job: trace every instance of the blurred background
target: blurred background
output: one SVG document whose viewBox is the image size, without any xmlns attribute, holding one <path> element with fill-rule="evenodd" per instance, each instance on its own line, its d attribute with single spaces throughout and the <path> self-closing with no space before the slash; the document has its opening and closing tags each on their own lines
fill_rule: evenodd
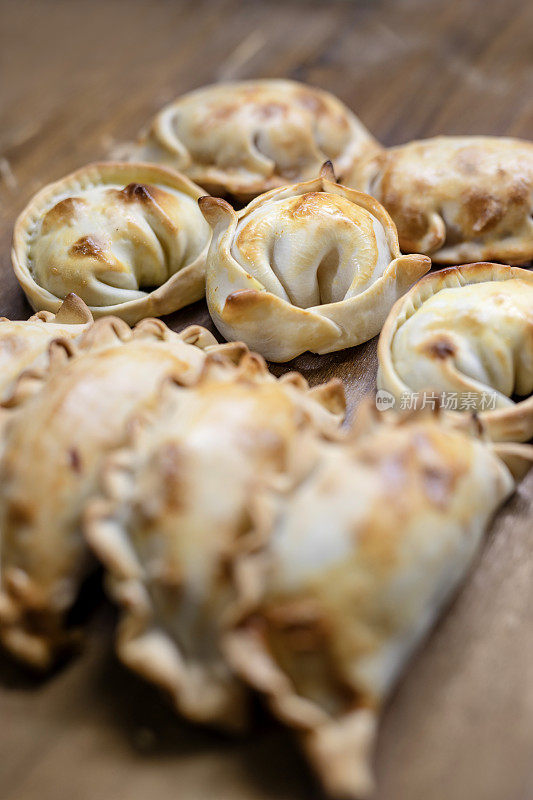
<svg viewBox="0 0 533 800">
<path fill-rule="evenodd" d="M 68 169 L 104 152 L 110 141 L 131 137 L 162 104 L 193 88 L 215 81 L 259 77 L 289 77 L 315 84 L 336 93 L 385 144 L 441 133 L 486 133 L 530 136 L 533 132 L 532 2 L 523 0 L 167 0 L 2 0 L 0 52 L 1 102 L 0 150 L 18 180 L 37 181 L 37 167 L 46 179 L 58 176 L 57 159 Z"/>
<path fill-rule="evenodd" d="M 186 91 L 216 81 L 261 77 L 289 77 L 314 84 L 337 94 L 381 141 L 389 145 L 440 133 L 533 136 L 533 2 L 523 0 L 133 0 L 0 0 L 0 313 L 22 318 L 30 313 L 11 270 L 9 254 L 13 221 L 37 188 L 90 161 L 103 158 L 118 142 L 131 139 L 161 106 Z M 231 742 L 178 721 L 159 695 L 120 667 L 113 656 L 109 608 L 93 620 L 86 653 L 47 681 L 35 681 L 0 659 L 0 799 L 8 800 L 140 800 L 309 800 L 319 794 L 291 738 L 261 713 L 253 733 L 244 742 Z M 377 752 L 380 800 L 528 800 L 533 797 L 532 748 L 533 697 L 531 675 L 533 644 L 530 626 L 517 636 L 516 619 L 530 619 L 533 609 L 524 605 L 530 593 L 515 588 L 533 585 L 527 518 L 511 527 L 504 522 L 526 506 L 519 496 L 503 515 L 502 530 L 491 541 L 474 578 L 407 673 L 387 711 Z"/>
</svg>

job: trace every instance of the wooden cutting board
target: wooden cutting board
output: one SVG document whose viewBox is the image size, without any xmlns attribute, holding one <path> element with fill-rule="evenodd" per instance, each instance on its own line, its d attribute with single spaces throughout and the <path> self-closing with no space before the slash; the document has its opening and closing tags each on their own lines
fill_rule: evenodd
<svg viewBox="0 0 533 800">
<path fill-rule="evenodd" d="M 185 91 L 216 80 L 267 76 L 299 78 L 331 90 L 351 106 L 376 136 L 388 145 L 439 133 L 489 133 L 533 137 L 533 4 L 527 0 L 371 0 L 364 2 L 295 2 L 291 0 L 193 0 L 173 3 L 162 0 L 47 0 L 0 1 L 0 314 L 22 318 L 31 313 L 11 272 L 9 253 L 12 225 L 19 211 L 38 187 L 89 161 L 103 157 L 113 143 L 132 137 L 162 104 Z M 86 650 L 47 680 L 33 679 L 0 655 L 0 799 L 8 800 L 166 800 L 305 800 L 321 796 L 291 738 L 258 707 L 255 729 L 244 740 L 232 741 L 185 724 L 174 716 L 163 697 L 118 665 L 112 650 L 113 610 L 103 602 L 90 622 Z M 533 798 L 533 473 L 495 520 L 482 555 L 465 588 L 408 669 L 384 714 L 376 756 L 379 800 L 524 800 Z M 375 342 L 330 356 L 304 356 L 273 371 L 299 368 L 313 385 L 335 375 L 344 379 L 351 408 L 375 385 Z M 178 329 L 194 321 L 211 327 L 205 304 L 198 303 L 168 320 Z"/>
</svg>

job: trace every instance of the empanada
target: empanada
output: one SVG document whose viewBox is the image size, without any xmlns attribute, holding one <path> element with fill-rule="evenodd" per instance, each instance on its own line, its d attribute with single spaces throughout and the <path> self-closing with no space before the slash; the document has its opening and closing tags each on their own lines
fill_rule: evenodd
<svg viewBox="0 0 533 800">
<path fill-rule="evenodd" d="M 235 672 L 267 696 L 274 714 L 298 731 L 310 759 L 330 796 L 359 799 L 368 795 L 374 785 L 370 761 L 381 707 L 404 666 L 470 568 L 491 515 L 514 489 L 513 476 L 489 444 L 443 425 L 435 415 L 412 416 L 397 422 L 384 413 L 372 428 L 360 419 L 352 443 L 323 445 L 321 456 L 305 478 L 285 492 L 271 493 L 270 527 L 261 562 L 255 554 L 257 583 L 264 586 L 259 601 L 249 606 L 240 624 L 225 636 L 223 649 Z M 525 445 L 498 445 L 516 468 L 533 457 L 533 449 Z"/>
<path fill-rule="evenodd" d="M 205 262 L 210 235 L 209 228 L 198 208 L 197 201 L 204 192 L 183 176 L 159 166 L 147 164 L 109 162 L 89 165 L 42 189 L 31 201 L 15 224 L 12 258 L 14 271 L 33 309 L 56 312 L 67 294 L 74 292 L 86 302 L 95 317 L 114 314 L 131 324 L 144 317 L 167 314 L 201 298 L 205 292 Z"/>
<path fill-rule="evenodd" d="M 350 171 L 355 161 L 367 152 L 375 152 L 380 146 L 349 109 L 334 96 L 325 91 L 289 80 L 254 80 L 208 86 L 185 95 L 161 110 L 137 145 L 130 149 L 130 155 L 135 159 L 161 163 L 181 171 L 211 193 L 224 194 L 247 200 L 275 187 L 312 178 L 325 160 L 332 160 L 337 174 L 342 177 Z"/>
<path fill-rule="evenodd" d="M 118 634 L 118 653 L 123 662 L 170 693 L 177 708 L 191 720 L 229 728 L 241 727 L 247 713 L 242 685 L 227 667 L 219 650 L 220 635 L 235 613 L 236 598 L 256 591 L 238 564 L 239 542 L 261 537 L 261 519 L 257 501 L 265 486 L 284 484 L 287 474 L 305 471 L 317 439 L 338 435 L 338 423 L 344 409 L 344 396 L 338 381 L 310 390 L 301 375 L 275 380 L 260 357 L 243 351 L 237 369 L 209 354 L 202 374 L 196 385 L 186 388 L 166 384 L 160 401 L 152 410 L 152 418 L 137 421 L 129 447 L 110 456 L 104 475 L 105 499 L 91 503 L 86 514 L 87 538 L 110 573 L 110 590 L 124 611 Z"/>
<path fill-rule="evenodd" d="M 330 164 L 325 164 L 318 179 L 270 191 L 253 201 L 238 214 L 224 200 L 208 197 L 200 199 L 200 207 L 214 230 L 208 258 L 206 295 L 210 313 L 217 328 L 229 340 L 239 339 L 271 361 L 287 361 L 307 350 L 319 353 L 327 353 L 362 343 L 378 333 L 394 301 L 431 267 L 429 258 L 421 255 L 401 256 L 395 227 L 384 208 L 371 197 L 337 184 Z"/>
<path fill-rule="evenodd" d="M 512 264 L 522 264 L 533 260 L 533 143 L 516 139 L 481 136 L 443 137 L 411 142 L 373 155 L 357 162 L 347 184 L 376 197 L 390 213 L 398 229 L 401 251 L 427 253 L 435 263 L 454 264 L 480 260 L 494 260 Z"/>
<path fill-rule="evenodd" d="M 400 407 L 412 408 L 437 400 L 456 418 L 463 411 L 477 411 L 492 440 L 526 441 L 533 437 L 533 346 L 533 272 L 519 268 L 487 263 L 475 263 L 431 273 L 395 304 L 385 324 L 378 345 L 378 387 L 391 393 Z"/>
<path fill-rule="evenodd" d="M 385 209 L 369 196 L 337 184 L 330 164 L 325 164 L 318 179 L 273 190 L 253 201 L 238 214 L 223 199 L 203 197 L 199 204 L 214 232 L 208 256 L 207 279 L 207 301 L 213 322 L 226 339 L 239 339 L 272 361 L 288 361 L 306 350 L 318 353 L 328 353 L 365 342 L 379 332 L 392 305 L 432 265 L 428 257 L 419 255 L 401 256 L 395 227 Z"/>
<path fill-rule="evenodd" d="M 30 368 L 39 368 L 47 357 L 47 351 L 51 342 L 58 338 L 70 340 L 80 336 L 92 320 L 92 315 L 86 305 L 75 294 L 69 294 L 65 299 L 56 315 L 49 312 L 42 311 L 26 320 L 10 320 L 0 317 L 0 402 L 4 402 L 8 399 L 16 381 L 23 371 Z"/>
<path fill-rule="evenodd" d="M 18 408 L 15 403 L 4 426 L 0 443 L 0 642 L 17 657 L 37 667 L 47 667 L 70 639 L 66 619 L 91 564 L 81 530 L 81 519 L 85 504 L 94 492 L 105 454 L 124 441 L 126 420 L 158 391 L 164 376 L 171 375 L 183 384 L 194 381 L 202 370 L 205 358 L 204 351 L 188 342 L 209 346 L 217 343 L 209 332 L 196 326 L 176 335 L 158 320 L 145 320 L 132 331 L 118 318 L 106 318 L 91 325 L 76 344 L 63 340 L 51 345 L 50 363 L 40 379 L 33 373 L 31 379 L 33 394 L 22 392 L 24 400 Z M 17 389 L 21 389 L 26 379 L 22 376 Z"/>
</svg>

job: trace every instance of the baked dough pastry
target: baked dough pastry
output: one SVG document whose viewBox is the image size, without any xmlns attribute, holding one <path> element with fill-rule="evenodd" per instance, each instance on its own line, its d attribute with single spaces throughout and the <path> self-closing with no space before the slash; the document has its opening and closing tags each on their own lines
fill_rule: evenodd
<svg viewBox="0 0 533 800">
<path fill-rule="evenodd" d="M 378 345 L 378 387 L 391 393 L 399 405 L 412 408 L 436 397 L 452 415 L 458 418 L 463 411 L 477 412 L 492 440 L 527 441 L 533 437 L 533 283 L 533 273 L 527 270 L 489 263 L 476 263 L 447 269 L 428 275 L 394 306 L 384 326 Z"/>
<path fill-rule="evenodd" d="M 242 350 L 236 367 L 219 358 L 219 352 L 208 356 L 199 382 L 188 388 L 167 384 L 150 417 L 137 420 L 129 447 L 110 456 L 104 474 L 105 497 L 90 504 L 86 517 L 87 539 L 109 572 L 111 593 L 123 609 L 116 648 L 123 662 L 168 692 L 179 711 L 192 720 L 229 728 L 241 728 L 246 718 L 247 704 L 243 686 L 228 668 L 220 652 L 219 639 L 235 612 L 234 606 L 240 594 L 254 593 L 255 586 L 247 582 L 247 572 L 239 570 L 238 555 L 241 539 L 261 538 L 261 517 L 258 499 L 266 486 L 284 484 L 288 473 L 304 471 L 316 438 L 339 435 L 338 424 L 344 410 L 344 394 L 336 380 L 311 391 L 299 374 L 275 380 L 260 357 Z"/>
<path fill-rule="evenodd" d="M 381 152 L 357 162 L 347 184 L 376 197 L 390 213 L 398 229 L 400 246 L 403 252 L 421 252 L 430 255 L 434 263 L 455 264 L 481 260 L 493 260 L 511 264 L 523 264 L 533 259 L 533 143 L 509 138 L 467 136 L 463 137 L 439 137 L 410 143 Z"/>
<path fill-rule="evenodd" d="M 398 421 L 374 410 L 374 429 L 360 419 L 350 445 L 323 445 L 321 456 L 305 477 L 285 492 L 271 493 L 270 527 L 261 562 L 256 553 L 256 582 L 264 587 L 257 603 L 249 605 L 240 623 L 227 634 L 222 648 L 237 674 L 267 696 L 274 714 L 298 731 L 310 760 L 331 797 L 362 799 L 374 788 L 370 760 L 381 707 L 402 669 L 470 568 L 492 514 L 513 490 L 513 476 L 490 445 L 442 425 L 433 413 Z M 505 445 L 502 456 L 514 451 L 514 459 L 532 460 L 532 448 L 526 445 Z"/>
<path fill-rule="evenodd" d="M 28 320 L 10 320 L 0 317 L 0 402 L 7 402 L 17 380 L 24 370 L 41 367 L 46 361 L 48 348 L 51 342 L 58 338 L 71 340 L 79 337 L 92 321 L 92 316 L 86 305 L 75 294 L 70 294 L 65 299 L 56 315 L 43 311 L 33 316 Z"/>
<path fill-rule="evenodd" d="M 46 668 L 71 640 L 66 618 L 77 597 L 78 590 L 91 565 L 81 531 L 81 519 L 87 499 L 94 493 L 105 454 L 123 442 L 125 421 L 158 391 L 162 379 L 169 374 L 184 384 L 195 380 L 203 368 L 205 354 L 191 342 L 206 346 L 217 344 L 210 333 L 196 326 L 176 335 L 157 320 L 144 320 L 133 331 L 118 318 L 106 318 L 91 325 L 78 342 L 59 341 L 51 344 L 49 364 L 39 380 L 34 372 L 31 377 L 32 396 L 21 389 L 28 379 L 22 376 L 18 386 L 24 399 L 17 408 L 17 389 L 0 442 L 0 520 L 1 542 L 0 575 L 0 641 L 15 656 L 37 667 Z"/>
<path fill-rule="evenodd" d="M 372 198 L 337 184 L 330 164 L 325 164 L 318 179 L 272 191 L 256 199 L 238 214 L 223 199 L 203 197 L 199 205 L 214 231 L 208 257 L 207 280 L 207 300 L 211 316 L 219 331 L 229 340 L 239 339 L 271 361 L 285 362 L 307 350 L 319 353 L 331 352 L 362 343 L 378 333 L 394 301 L 431 267 L 429 258 L 421 255 L 401 256 L 395 228 L 384 208 Z"/>
<path fill-rule="evenodd" d="M 237 82 L 208 86 L 183 96 L 160 111 L 136 147 L 130 148 L 130 154 L 134 159 L 158 162 L 181 171 L 212 194 L 226 194 L 247 200 L 275 187 L 312 178 L 325 160 L 332 160 L 340 178 L 348 173 L 357 159 L 367 152 L 374 152 L 380 147 L 351 111 L 340 101 L 328 92 L 289 80 L 257 80 Z"/>
<path fill-rule="evenodd" d="M 204 192 L 183 176 L 155 165 L 109 162 L 89 165 L 42 189 L 31 201 L 15 224 L 12 258 L 14 271 L 33 309 L 56 312 L 67 294 L 74 291 L 87 303 L 95 317 L 114 314 L 131 324 L 144 317 L 167 314 L 201 298 L 205 292 L 205 261 L 210 235 L 209 228 L 198 209 L 197 200 Z"/>
</svg>

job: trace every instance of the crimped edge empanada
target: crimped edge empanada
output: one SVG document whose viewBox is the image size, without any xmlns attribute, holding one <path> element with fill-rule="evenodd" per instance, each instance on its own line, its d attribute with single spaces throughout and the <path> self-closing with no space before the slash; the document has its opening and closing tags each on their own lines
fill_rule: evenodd
<svg viewBox="0 0 533 800">
<path fill-rule="evenodd" d="M 229 340 L 244 340 L 249 347 L 273 362 L 286 362 L 308 350 L 320 354 L 332 352 L 360 344 L 378 334 L 394 301 L 430 268 L 431 262 L 427 255 L 401 255 L 395 226 L 386 210 L 372 197 L 336 183 L 331 163 L 326 161 L 317 179 L 273 190 L 257 198 L 238 213 L 223 199 L 206 196 L 199 201 L 201 209 L 213 229 L 213 237 L 208 256 L 206 297 L 211 316 L 218 330 Z M 393 258 L 383 274 L 369 288 L 348 299 L 309 308 L 301 308 L 266 290 L 261 282 L 246 272 L 231 254 L 232 243 L 239 220 L 254 209 L 280 197 L 305 194 L 310 192 L 326 192 L 343 196 L 371 213 L 383 226 Z"/>
<path fill-rule="evenodd" d="M 383 327 L 378 344 L 378 371 L 377 380 L 378 388 L 389 391 L 398 402 L 402 395 L 413 391 L 402 380 L 396 371 L 392 355 L 392 344 L 395 334 L 404 321 L 414 314 L 427 299 L 443 289 L 491 281 L 503 281 L 518 278 L 533 284 L 533 272 L 520 268 L 486 262 L 478 262 L 470 264 L 447 268 L 431 273 L 418 282 L 406 295 L 398 300 L 392 309 Z M 525 442 L 533 437 L 533 395 L 509 408 L 483 411 L 478 413 L 479 419 L 490 438 L 494 441 Z M 450 418 L 455 420 L 456 425 L 467 424 L 468 414 L 454 411 L 446 411 Z M 429 391 L 438 387 L 428 386 Z"/>
<path fill-rule="evenodd" d="M 78 631 L 65 628 L 65 609 L 59 597 L 45 608 L 40 607 L 38 587 L 34 588 L 31 577 L 19 567 L 2 575 L 0 585 L 0 641 L 9 652 L 20 660 L 37 669 L 48 669 L 61 653 L 69 650 L 79 639 Z M 114 317 L 105 317 L 91 324 L 77 341 L 59 338 L 51 342 L 47 364 L 38 369 L 27 370 L 19 377 L 1 422 L 3 427 L 0 431 L 0 458 L 2 449 L 1 436 L 7 435 L 10 419 L 17 419 L 14 413 L 35 393 L 45 389 L 47 383 L 73 359 L 85 353 L 91 353 L 107 346 L 126 344 L 134 340 L 173 341 L 195 346 L 202 350 L 216 345 L 216 340 L 210 332 L 198 325 L 189 326 L 180 333 L 170 330 L 160 319 L 143 319 L 133 330 L 121 319 Z M 195 381 L 203 365 L 187 364 L 184 359 L 181 377 L 184 384 Z"/>
<path fill-rule="evenodd" d="M 109 592 L 123 611 L 117 634 L 117 651 L 122 662 L 143 677 L 166 691 L 179 711 L 191 720 L 231 730 L 243 728 L 247 712 L 243 683 L 224 674 L 217 682 L 213 676 L 213 666 L 192 659 L 158 620 L 150 594 L 145 584 L 145 567 L 137 555 L 124 526 L 124 506 L 135 500 L 133 481 L 137 457 L 134 444 L 150 422 L 150 417 L 159 414 L 159 403 L 156 399 L 150 411 L 136 416 L 130 423 L 130 445 L 114 452 L 106 461 L 101 480 L 102 496 L 90 502 L 85 515 L 86 539 L 107 570 Z M 213 377 L 248 387 L 252 395 L 259 382 L 278 383 L 304 415 L 306 433 L 331 439 L 341 437 L 340 424 L 344 416 L 346 398 L 341 384 L 336 378 L 311 389 L 301 374 L 290 373 L 277 380 L 270 374 L 263 359 L 240 343 L 208 346 L 203 370 L 188 387 L 192 389 Z M 255 497 L 251 495 L 247 501 L 247 513 L 251 526 L 246 535 L 246 557 L 241 564 L 239 556 L 239 535 L 235 535 L 232 572 L 235 589 L 235 602 L 240 609 L 254 597 L 258 588 L 250 577 L 250 545 L 257 546 L 262 537 L 262 514 Z M 173 389 L 171 381 L 162 386 L 160 401 Z M 228 608 L 225 618 L 229 622 L 238 610 Z M 295 454 L 301 459 L 306 448 Z"/>
<path fill-rule="evenodd" d="M 157 164 L 111 161 L 92 163 L 43 188 L 32 198 L 15 223 L 12 252 L 12 263 L 15 274 L 33 310 L 44 310 L 56 313 L 60 308 L 62 300 L 38 284 L 32 275 L 29 260 L 29 250 L 32 237 L 39 219 L 65 191 L 75 192 L 101 185 L 116 183 L 127 185 L 133 183 L 159 184 L 179 191 L 196 200 L 205 195 L 204 191 L 185 176 Z M 198 257 L 173 275 L 164 283 L 143 297 L 112 305 L 88 306 L 95 319 L 103 316 L 114 315 L 132 325 L 144 317 L 160 316 L 171 313 L 202 298 L 205 293 L 205 269 L 209 241 Z"/>
</svg>

